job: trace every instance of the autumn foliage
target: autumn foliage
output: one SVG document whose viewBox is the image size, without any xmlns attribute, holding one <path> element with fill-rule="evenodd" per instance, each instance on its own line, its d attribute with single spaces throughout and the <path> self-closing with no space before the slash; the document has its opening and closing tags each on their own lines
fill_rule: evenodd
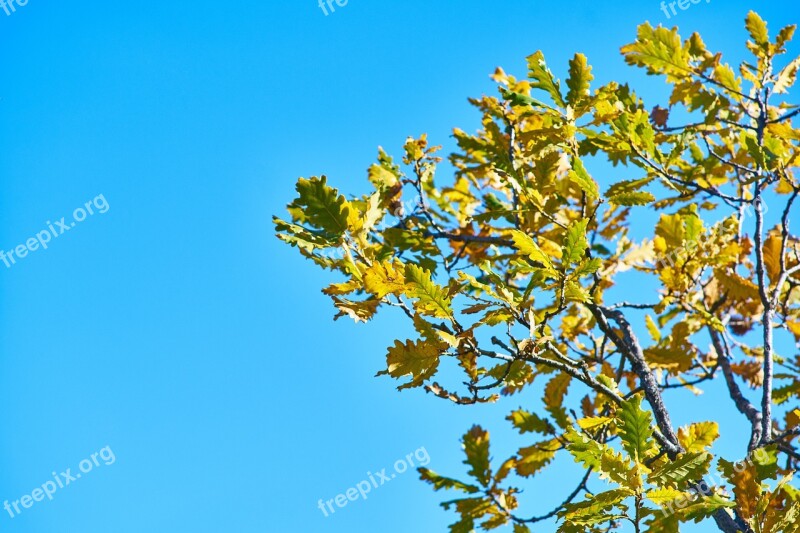
<svg viewBox="0 0 800 533">
<path fill-rule="evenodd" d="M 791 225 L 800 188 L 796 172 L 800 155 L 799 109 L 785 100 L 797 77 L 800 59 L 785 59 L 795 26 L 786 27 L 771 39 L 765 22 L 752 12 L 746 17 L 750 61 L 731 67 L 695 33 L 684 41 L 675 29 L 640 25 L 636 40 L 620 49 L 627 63 L 664 79 L 670 90 L 668 101 L 645 103 L 629 85 L 613 83 L 594 88 L 592 70 L 583 54 L 574 55 L 563 87 L 550 70 L 541 51 L 530 56 L 525 80 L 497 70 L 498 95 L 471 100 L 482 116 L 479 132 L 453 131 L 459 149 L 448 158 L 456 173 L 451 180 L 436 175 L 440 157 L 424 136 L 406 141 L 401 165 L 382 150 L 368 172 L 371 191 L 348 199 L 321 177 L 299 180 L 287 221 L 276 218 L 277 236 L 340 279 L 324 289 L 340 315 L 364 323 L 383 310 L 403 314 L 413 323 L 417 336 L 390 343 L 383 374 L 398 380 L 400 389 L 421 387 L 437 397 L 466 406 L 513 396 L 535 383 L 544 392 L 540 403 L 511 411 L 506 420 L 520 433 L 520 451 L 505 460 L 490 460 L 490 434 L 476 425 L 462 437 L 469 479 L 460 480 L 421 468 L 421 477 L 435 489 L 453 493 L 444 505 L 457 514 L 451 532 L 512 526 L 515 533 L 532 531 L 535 523 L 555 517 L 560 532 L 606 531 L 614 524 L 624 531 L 677 532 L 684 522 L 707 520 L 724 532 L 800 532 L 800 491 L 790 480 L 798 464 L 800 373 L 800 240 Z M 721 434 L 713 419 L 677 429 L 670 420 L 669 395 L 681 387 L 696 393 L 716 379 L 727 389 L 732 402 L 719 408 L 738 413 L 749 429 L 738 457 L 718 457 L 711 448 Z M 519 509 L 517 494 L 521 485 L 536 486 L 536 475 L 561 456 L 583 465 L 586 475 L 553 511 Z"/>
</svg>

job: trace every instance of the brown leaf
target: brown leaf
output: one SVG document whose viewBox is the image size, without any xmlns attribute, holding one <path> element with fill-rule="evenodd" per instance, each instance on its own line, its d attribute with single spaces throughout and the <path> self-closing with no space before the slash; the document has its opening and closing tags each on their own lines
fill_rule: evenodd
<svg viewBox="0 0 800 533">
<path fill-rule="evenodd" d="M 761 492 L 761 486 L 757 479 L 756 468 L 749 464 L 740 471 L 735 468 L 730 480 L 734 486 L 733 490 L 739 511 L 742 517 L 746 520 L 754 516 L 756 511 L 756 506 L 760 498 Z"/>
<path fill-rule="evenodd" d="M 669 116 L 669 109 L 663 108 L 659 106 L 655 106 L 652 110 L 650 114 L 650 119 L 654 126 L 661 128 L 666 128 Z"/>
</svg>

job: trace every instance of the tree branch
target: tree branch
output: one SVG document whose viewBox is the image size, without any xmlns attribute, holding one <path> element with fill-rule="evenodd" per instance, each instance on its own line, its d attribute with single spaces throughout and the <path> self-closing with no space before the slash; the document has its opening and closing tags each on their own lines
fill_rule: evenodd
<svg viewBox="0 0 800 533">
<path fill-rule="evenodd" d="M 773 124 L 781 122 L 788 120 L 797 115 L 800 114 L 800 109 L 797 109 L 793 111 L 785 114 L 780 117 L 779 117 L 768 122 L 769 124 Z"/>
<path fill-rule="evenodd" d="M 509 240 L 495 237 L 487 237 L 468 235 L 454 234 L 441 231 L 435 232 L 427 232 L 426 235 L 435 239 L 446 239 L 457 242 L 475 243 L 482 244 L 488 244 L 509 247 L 513 247 L 513 242 Z"/>
<path fill-rule="evenodd" d="M 728 513 L 726 509 L 722 508 L 713 513 L 713 517 L 718 528 L 725 533 L 740 533 L 743 531 L 736 522 L 732 516 Z"/>
<path fill-rule="evenodd" d="M 617 347 L 630 361 L 633 369 L 639 378 L 646 397 L 653 411 L 658 427 L 663 435 L 665 447 L 670 455 L 674 456 L 683 450 L 672 427 L 671 421 L 662 397 L 660 388 L 644 357 L 641 347 L 630 324 L 621 311 L 590 304 L 589 309 L 597 319 L 602 330 L 608 335 Z M 621 339 L 612 332 L 606 318 L 613 320 L 619 327 L 623 335 Z"/>
<path fill-rule="evenodd" d="M 757 184 L 755 199 L 755 206 L 756 228 L 754 237 L 755 243 L 756 269 L 759 295 L 764 309 L 762 317 L 763 343 L 764 356 L 763 367 L 763 380 L 761 410 L 762 414 L 761 427 L 761 442 L 770 437 L 772 423 L 771 418 L 773 378 L 773 310 L 772 301 L 768 294 L 768 287 L 766 278 L 763 245 L 764 214 L 761 204 L 761 189 Z"/>
<path fill-rule="evenodd" d="M 696 183 L 687 181 L 674 176 L 651 160 L 634 145 L 629 138 L 631 148 L 643 162 L 657 173 L 669 181 L 687 188 L 692 189 L 696 192 L 703 192 L 712 196 L 719 198 L 731 207 L 735 208 L 737 204 L 745 204 L 751 202 L 745 199 L 727 195 L 715 188 L 705 187 Z"/>
<path fill-rule="evenodd" d="M 720 334 L 712 326 L 708 326 L 708 330 L 711 337 L 714 348 L 717 353 L 719 365 L 722 370 L 730 396 L 740 413 L 744 414 L 751 424 L 751 438 L 747 450 L 752 451 L 757 447 L 761 440 L 761 414 L 755 406 L 745 398 L 735 379 L 730 362 L 729 348 Z"/>
<path fill-rule="evenodd" d="M 584 490 L 588 491 L 587 482 L 594 469 L 590 467 L 575 490 L 557 507 L 547 514 L 527 519 L 514 519 L 515 522 L 520 523 L 534 523 L 549 519 L 556 515 L 564 506 L 570 503 Z"/>
<path fill-rule="evenodd" d="M 789 215 L 792 204 L 800 193 L 800 189 L 795 189 L 793 193 L 788 200 L 783 212 L 781 220 L 781 236 L 780 259 L 780 272 L 776 286 L 772 295 L 772 299 L 773 305 L 777 305 L 779 299 L 782 286 L 797 267 L 788 270 L 786 261 L 788 238 L 789 240 Z"/>
</svg>

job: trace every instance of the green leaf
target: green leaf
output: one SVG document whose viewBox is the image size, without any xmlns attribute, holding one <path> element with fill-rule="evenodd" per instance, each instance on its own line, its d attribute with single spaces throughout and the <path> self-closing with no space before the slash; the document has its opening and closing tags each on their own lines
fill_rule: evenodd
<svg viewBox="0 0 800 533">
<path fill-rule="evenodd" d="M 591 296 L 587 290 L 575 281 L 570 280 L 565 283 L 564 292 L 564 297 L 567 301 L 587 303 L 591 301 Z"/>
<path fill-rule="evenodd" d="M 451 506 L 456 506 L 456 510 L 461 516 L 461 520 L 449 526 L 451 533 L 474 533 L 474 520 L 482 517 L 488 513 L 493 509 L 494 505 L 491 500 L 482 496 L 477 497 L 463 498 L 445 502 L 440 505 L 448 510 Z"/>
<path fill-rule="evenodd" d="M 543 53 L 538 51 L 527 58 L 529 72 L 529 76 L 533 81 L 530 86 L 546 91 L 551 97 L 556 104 L 562 107 L 566 105 L 562 96 L 558 82 L 547 67 L 545 62 Z"/>
<path fill-rule="evenodd" d="M 623 180 L 615 183 L 609 187 L 605 194 L 606 198 L 610 198 L 619 194 L 629 192 L 634 192 L 639 190 L 654 180 L 654 177 L 646 177 L 634 180 Z"/>
<path fill-rule="evenodd" d="M 763 480 L 776 478 L 778 466 L 778 451 L 776 445 L 771 445 L 767 447 L 759 448 L 751 453 L 752 461 L 757 473 L 759 479 Z"/>
<path fill-rule="evenodd" d="M 619 433 L 623 447 L 626 451 L 635 461 L 640 463 L 649 458 L 655 448 L 655 443 L 652 438 L 653 433 L 651 412 L 641 409 L 642 394 L 637 394 L 621 404 L 618 416 L 620 422 Z"/>
<path fill-rule="evenodd" d="M 591 199 L 595 199 L 599 197 L 599 190 L 596 183 L 587 172 L 581 160 L 577 157 L 573 157 L 571 162 L 572 168 L 568 175 L 570 180 L 574 183 Z"/>
<path fill-rule="evenodd" d="M 675 511 L 683 521 L 693 520 L 697 521 L 712 516 L 714 512 L 721 508 L 732 508 L 737 507 L 735 503 L 718 494 L 713 494 L 697 499 L 696 497 L 690 501 L 688 505 L 681 507 L 676 506 Z M 675 503 L 683 503 L 683 499 L 681 501 Z"/>
<path fill-rule="evenodd" d="M 681 454 L 676 460 L 665 464 L 661 468 L 654 471 L 648 476 L 648 480 L 652 483 L 660 487 L 667 486 L 673 486 L 684 487 L 698 479 L 702 478 L 708 470 L 712 457 L 706 452 L 698 452 L 694 453 Z"/>
<path fill-rule="evenodd" d="M 715 67 L 713 75 L 714 79 L 733 93 L 741 93 L 741 78 L 737 78 L 731 67 L 727 64 L 720 64 Z M 737 94 L 733 94 L 734 99 L 739 100 L 742 98 Z"/>
<path fill-rule="evenodd" d="M 464 517 L 456 523 L 450 525 L 449 527 L 450 533 L 474 533 L 474 519 L 469 516 Z M 483 501 L 482 499 L 478 499 L 479 501 Z"/>
<path fill-rule="evenodd" d="M 655 196 L 649 192 L 645 191 L 633 191 L 629 192 L 624 192 L 607 198 L 611 203 L 624 206 L 641 206 L 650 204 L 651 202 L 655 201 Z"/>
<path fill-rule="evenodd" d="M 431 484 L 436 492 L 443 489 L 450 490 L 459 490 L 466 493 L 476 493 L 480 491 L 478 487 L 473 485 L 464 483 L 454 479 L 442 476 L 431 470 L 426 468 L 419 468 L 420 478 L 421 480 Z"/>
<path fill-rule="evenodd" d="M 765 151 L 758 143 L 757 139 L 754 136 L 748 135 L 745 138 L 745 145 L 746 145 L 748 154 L 754 159 L 760 169 L 767 169 L 767 159 Z"/>
<path fill-rule="evenodd" d="M 549 257 L 533 240 L 530 236 L 518 230 L 513 230 L 511 233 L 515 247 L 524 255 L 528 256 L 532 260 L 542 264 L 549 269 L 553 269 L 553 265 Z"/>
<path fill-rule="evenodd" d="M 402 176 L 400 169 L 397 165 L 393 163 L 393 159 L 381 148 L 379 148 L 378 163 L 371 165 L 368 171 L 368 179 L 372 182 L 376 189 L 381 190 L 390 189 L 398 184 Z"/>
<path fill-rule="evenodd" d="M 286 222 L 276 217 L 272 217 L 276 230 L 276 236 L 281 240 L 306 252 L 313 252 L 315 249 L 331 247 L 332 243 L 327 236 L 314 233 L 307 229 L 299 225 Z"/>
<path fill-rule="evenodd" d="M 543 103 L 536 99 L 524 94 L 508 90 L 502 87 L 501 86 L 500 91 L 503 97 L 513 105 L 518 106 L 546 107 Z"/>
<path fill-rule="evenodd" d="M 462 440 L 463 446 L 466 456 L 464 463 L 471 467 L 468 473 L 479 481 L 481 485 L 488 486 L 491 480 L 489 449 L 490 444 L 489 439 L 489 433 L 476 424 L 464 435 Z"/>
<path fill-rule="evenodd" d="M 574 108 L 574 107 L 588 96 L 590 91 L 590 84 L 594 77 L 591 72 L 592 68 L 588 65 L 586 55 L 578 53 L 570 60 L 569 77 L 566 82 L 569 89 L 567 96 L 567 103 Z"/>
<path fill-rule="evenodd" d="M 583 258 L 589 246 L 586 236 L 586 230 L 589 219 L 582 219 L 571 224 L 567 232 L 562 249 L 562 261 L 565 265 L 569 265 L 580 262 Z"/>
<path fill-rule="evenodd" d="M 453 314 L 451 304 L 451 300 L 443 288 L 432 281 L 431 273 L 412 263 L 406 264 L 405 275 L 406 284 L 410 285 L 407 291 L 408 296 L 417 299 L 414 303 L 415 307 L 420 314 L 441 318 L 450 318 Z"/>
<path fill-rule="evenodd" d="M 604 512 L 619 504 L 627 498 L 633 495 L 633 492 L 627 489 L 616 489 L 599 493 L 588 498 L 582 502 L 564 505 L 564 510 L 557 513 L 563 518 L 575 524 L 589 525 L 604 522 L 612 519 L 619 515 L 608 515 Z"/>
<path fill-rule="evenodd" d="M 602 259 L 598 258 L 593 258 L 589 259 L 585 259 L 575 270 L 574 275 L 577 278 L 579 278 L 596 273 L 603 265 Z"/>
<path fill-rule="evenodd" d="M 329 187 L 326 182 L 328 178 L 324 176 L 308 179 L 299 178 L 296 187 L 299 197 L 289 205 L 288 209 L 296 222 L 307 223 L 314 227 L 322 230 L 326 233 L 333 236 L 340 236 L 344 234 L 348 226 L 349 205 L 344 196 L 339 194 L 338 190 Z"/>
<path fill-rule="evenodd" d="M 606 453 L 607 449 L 604 445 L 590 438 L 586 435 L 578 432 L 571 428 L 564 436 L 568 441 L 567 450 L 573 455 L 575 462 L 582 464 L 585 469 L 591 468 L 596 469 L 600 466 L 602 457 Z"/>
<path fill-rule="evenodd" d="M 607 445 L 597 442 L 584 433 L 579 433 L 570 427 L 564 436 L 568 442 L 567 449 L 573 456 L 576 462 L 582 464 L 585 469 L 591 468 L 600 472 L 600 478 L 608 479 L 625 486 L 629 485 L 629 476 L 631 465 L 628 460 Z"/>
<path fill-rule="evenodd" d="M 684 48 L 676 29 L 669 29 L 659 26 L 655 29 L 647 22 L 638 27 L 637 39 L 634 43 L 624 46 L 621 50 L 628 64 L 646 68 L 649 74 L 664 74 L 670 82 L 678 81 L 689 76 L 691 72 L 688 48 Z"/>
<path fill-rule="evenodd" d="M 800 381 L 794 381 L 793 383 L 780 387 L 775 388 L 773 392 L 773 399 L 776 404 L 780 405 L 794 397 L 800 397 Z"/>
<path fill-rule="evenodd" d="M 532 432 L 543 434 L 550 434 L 554 432 L 554 428 L 547 420 L 540 417 L 534 413 L 519 408 L 518 410 L 512 411 L 510 415 L 506 417 L 521 434 Z"/>
</svg>

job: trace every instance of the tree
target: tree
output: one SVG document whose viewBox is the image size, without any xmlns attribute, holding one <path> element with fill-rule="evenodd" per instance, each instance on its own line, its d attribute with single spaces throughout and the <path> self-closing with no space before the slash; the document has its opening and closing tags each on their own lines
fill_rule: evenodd
<svg viewBox="0 0 800 533">
<path fill-rule="evenodd" d="M 367 174 L 374 191 L 348 200 L 322 177 L 298 180 L 298 196 L 288 207 L 292 222 L 275 219 L 278 236 L 321 267 L 340 273 L 344 279 L 324 289 L 341 315 L 366 323 L 381 309 L 393 308 L 412 321 L 418 338 L 393 341 L 383 374 L 400 381 L 399 389 L 422 387 L 435 396 L 466 406 L 512 396 L 536 382 L 544 385 L 542 404 L 512 411 L 507 418 L 527 442 L 514 456 L 501 463 L 490 461 L 489 433 L 475 425 L 462 438 L 471 480 L 461 481 L 421 468 L 421 478 L 436 489 L 456 492 L 459 498 L 442 504 L 458 513 L 453 533 L 511 525 L 516 533 L 531 531 L 531 524 L 557 516 L 561 532 L 606 531 L 614 526 L 634 531 L 673 532 L 684 522 L 710 520 L 723 532 L 800 532 L 800 490 L 790 483 L 798 462 L 800 355 L 790 355 L 800 341 L 800 242 L 789 221 L 800 189 L 795 173 L 800 155 L 800 130 L 794 124 L 800 109 L 781 100 L 796 80 L 800 59 L 782 59 L 796 26 L 785 27 L 770 41 L 766 23 L 753 11 L 746 16 L 747 48 L 754 58 L 735 69 L 707 49 L 698 33 L 682 41 L 677 30 L 641 24 L 635 41 L 620 49 L 627 63 L 664 78 L 671 91 L 666 105 L 649 108 L 631 87 L 613 82 L 592 90 L 593 74 L 583 53 L 570 59 L 565 88 L 550 72 L 540 51 L 528 57 L 527 80 L 496 70 L 499 95 L 470 100 L 483 113 L 480 132 L 453 131 L 459 150 L 449 157 L 456 173 L 450 185 L 438 186 L 434 175 L 441 159 L 424 136 L 406 141 L 402 168 L 382 149 Z M 696 392 L 714 380 L 725 384 L 734 408 L 751 428 L 738 463 L 710 451 L 719 434 L 717 422 L 706 421 L 675 429 L 666 406 L 666 397 L 680 387 Z M 559 508 L 534 518 L 519 511 L 516 486 L 564 455 L 584 466 L 585 475 Z M 618 287 L 628 281 L 642 288 L 640 301 L 620 301 Z"/>
</svg>

